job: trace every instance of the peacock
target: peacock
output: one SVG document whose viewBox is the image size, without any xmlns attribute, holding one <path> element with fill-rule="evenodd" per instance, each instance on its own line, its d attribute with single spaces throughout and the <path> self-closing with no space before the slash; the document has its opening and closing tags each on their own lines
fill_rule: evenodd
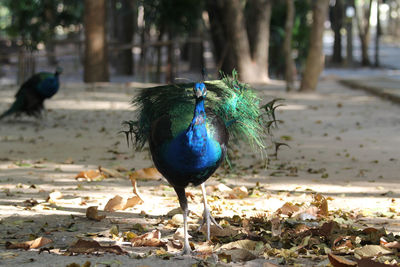
<svg viewBox="0 0 400 267">
<path fill-rule="evenodd" d="M 266 140 L 269 135 L 269 128 L 275 120 L 274 112 L 277 106 L 274 100 L 261 107 L 260 100 L 247 84 L 239 82 L 237 73 L 234 69 L 231 77 L 221 73 L 222 79 L 195 83 L 175 84 L 142 89 L 137 96 L 133 98 L 132 104 L 138 108 L 137 119 L 123 122 L 128 128 L 125 132 L 128 143 L 132 142 L 139 151 L 148 142 L 154 165 L 174 189 L 177 195 L 183 213 L 184 225 L 184 233 L 183 254 L 190 254 L 192 250 L 189 244 L 188 237 L 187 221 L 189 209 L 185 189 L 190 184 L 196 186 L 201 185 L 204 206 L 203 221 L 200 227 L 206 224 L 206 230 L 207 240 L 210 240 L 210 223 L 220 227 L 211 214 L 207 202 L 204 182 L 211 176 L 225 159 L 229 162 L 227 150 L 229 139 L 235 139 L 235 144 L 243 140 L 260 150 L 266 155 Z"/>
<path fill-rule="evenodd" d="M 43 104 L 45 99 L 50 98 L 57 93 L 60 84 L 59 80 L 59 76 L 62 72 L 62 68 L 57 67 L 54 73 L 44 72 L 40 72 L 35 74 L 22 84 L 15 96 L 15 100 L 11 107 L 0 116 L 0 120 L 9 115 L 14 114 L 18 116 L 23 113 L 27 115 L 36 117 L 40 115 L 44 107 Z"/>
</svg>

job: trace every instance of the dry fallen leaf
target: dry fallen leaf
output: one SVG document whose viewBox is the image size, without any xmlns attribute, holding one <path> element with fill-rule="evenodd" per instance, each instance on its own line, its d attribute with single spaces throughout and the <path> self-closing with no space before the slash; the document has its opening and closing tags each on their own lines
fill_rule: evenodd
<svg viewBox="0 0 400 267">
<path fill-rule="evenodd" d="M 263 247 L 263 242 L 259 241 L 255 241 L 246 239 L 247 240 L 240 240 L 232 242 L 222 245 L 219 249 L 223 250 L 238 249 L 244 249 L 249 251 L 253 253 L 254 254 L 259 254 L 259 253 Z"/>
<path fill-rule="evenodd" d="M 229 198 L 234 199 L 242 199 L 248 196 L 248 191 L 246 187 L 244 186 L 240 186 L 242 187 L 236 187 L 232 189 L 229 193 Z"/>
<path fill-rule="evenodd" d="M 141 195 L 138 190 L 137 185 L 136 179 L 131 178 L 131 180 L 130 178 L 133 188 L 133 193 L 138 196 L 141 201 L 144 202 L 144 201 Z"/>
<path fill-rule="evenodd" d="M 376 256 L 381 255 L 393 254 L 393 251 L 389 249 L 379 245 L 366 245 L 360 248 L 356 248 L 354 251 L 355 256 L 359 258 L 367 258 Z"/>
<path fill-rule="evenodd" d="M 86 217 L 89 219 L 93 220 L 100 221 L 105 218 L 106 218 L 106 215 L 98 215 L 98 207 L 96 206 L 90 206 L 92 207 L 88 207 L 86 211 Z"/>
<path fill-rule="evenodd" d="M 254 254 L 249 251 L 245 249 L 239 249 L 224 250 L 222 253 L 218 254 L 219 259 L 221 254 L 223 257 L 227 257 L 229 263 L 229 259 L 234 262 L 243 261 L 249 261 L 257 258 Z"/>
<path fill-rule="evenodd" d="M 162 178 L 163 177 L 161 173 L 160 174 L 156 168 L 142 168 L 144 169 L 140 169 L 134 172 L 130 175 L 130 179 L 143 180 L 158 180 Z"/>
<path fill-rule="evenodd" d="M 276 211 L 277 215 L 278 214 L 288 215 L 289 217 L 294 213 L 300 210 L 301 209 L 297 206 L 289 202 L 286 202 L 283 206 Z"/>
<path fill-rule="evenodd" d="M 329 253 L 328 256 L 329 260 L 333 267 L 348 267 L 357 266 L 357 262 L 350 260 L 347 259 L 341 256 L 332 254 L 333 253 Z"/>
<path fill-rule="evenodd" d="M 125 177 L 124 175 L 117 170 L 113 169 L 105 168 L 101 166 L 99 166 L 99 170 L 104 176 L 118 178 Z"/>
<path fill-rule="evenodd" d="M 382 245 L 387 248 L 395 248 L 400 249 L 400 242 L 396 241 L 385 243 L 384 244 L 381 240 L 381 245 Z"/>
<path fill-rule="evenodd" d="M 165 241 L 161 240 L 161 234 L 159 230 L 154 230 L 151 232 L 149 232 L 142 235 L 134 238 L 130 240 L 132 244 L 132 246 L 137 247 L 144 246 L 155 247 L 159 247 L 164 246 L 168 243 Z"/>
<path fill-rule="evenodd" d="M 5 245 L 7 249 L 17 249 L 21 248 L 26 250 L 30 249 L 34 249 L 42 247 L 52 242 L 54 242 L 50 239 L 45 237 L 39 237 L 34 240 L 17 243 L 5 242 L 7 243 Z"/>
<path fill-rule="evenodd" d="M 213 237 L 213 236 L 217 237 L 221 237 L 234 236 L 238 234 L 240 232 L 230 227 L 223 228 L 221 229 L 215 225 L 210 225 L 210 236 Z M 206 225 L 203 225 L 201 229 L 199 230 L 203 233 L 206 234 Z"/>
<path fill-rule="evenodd" d="M 133 207 L 144 202 L 142 200 L 139 196 L 134 196 L 130 198 L 126 199 L 125 199 L 118 195 L 115 196 L 115 197 L 109 200 L 104 208 L 104 211 L 107 211 L 112 212 L 118 210 L 124 210 L 128 208 Z"/>
<path fill-rule="evenodd" d="M 120 247 L 116 245 L 110 246 L 105 246 L 99 245 L 101 244 L 96 241 L 92 240 L 85 240 L 79 239 L 76 243 L 67 249 L 67 252 L 74 253 L 79 253 L 88 254 L 98 252 L 103 252 L 114 253 L 119 255 L 127 253 Z"/>
<path fill-rule="evenodd" d="M 313 196 L 313 202 L 312 204 L 316 206 L 319 209 L 318 214 L 322 216 L 328 216 L 329 214 L 328 208 L 328 204 L 327 200 L 324 196 L 320 194 L 317 194 Z"/>
<path fill-rule="evenodd" d="M 77 174 L 75 178 L 76 179 L 84 178 L 85 179 L 88 181 L 100 180 L 104 178 L 103 174 L 98 170 L 86 170 L 88 171 L 83 171 Z"/>
</svg>

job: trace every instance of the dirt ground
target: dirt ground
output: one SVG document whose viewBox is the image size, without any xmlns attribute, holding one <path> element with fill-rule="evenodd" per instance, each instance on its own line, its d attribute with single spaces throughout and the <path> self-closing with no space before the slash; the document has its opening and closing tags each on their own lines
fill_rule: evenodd
<svg viewBox="0 0 400 267">
<path fill-rule="evenodd" d="M 173 257 L 167 261 L 155 256 L 139 259 L 135 257 L 152 249 L 132 247 L 123 242 L 110 239 L 107 234 L 113 225 L 119 225 L 119 232 L 130 231 L 135 224 L 139 223 L 151 229 L 161 229 L 162 238 L 174 234 L 174 229 L 166 231 L 163 225 L 170 219 L 166 214 L 178 206 L 175 194 L 165 181 L 138 181 L 138 189 L 144 198 L 144 203 L 123 211 L 102 212 L 107 201 L 116 195 L 127 196 L 132 195 L 132 185 L 127 177 L 106 179 L 92 182 L 76 180 L 75 176 L 80 172 L 101 166 L 112 169 L 139 169 L 153 165 L 147 152 L 135 152 L 126 145 L 125 135 L 119 133 L 122 121 L 134 118 L 134 109 L 130 107 L 129 102 L 139 84 L 100 84 L 94 85 L 72 84 L 62 84 L 60 92 L 52 99 L 46 102 L 47 112 L 41 120 L 29 118 L 10 119 L 0 122 L 0 266 L 65 266 L 71 263 L 84 264 L 87 260 L 94 266 L 178 266 L 190 266 L 200 261 L 193 257 Z M 315 191 L 332 198 L 329 202 L 329 210 L 355 211 L 365 215 L 357 222 L 363 226 L 384 227 L 393 233 L 400 233 L 400 186 L 399 182 L 400 136 L 400 106 L 367 94 L 362 91 L 348 89 L 337 83 L 333 77 L 326 77 L 319 84 L 318 92 L 311 94 L 285 93 L 283 84 L 275 82 L 268 86 L 256 87 L 260 97 L 266 102 L 275 97 L 286 99 L 276 115 L 284 122 L 274 132 L 274 140 L 288 143 L 289 147 L 281 146 L 277 159 L 271 157 L 268 169 L 260 168 L 264 160 L 254 156 L 251 148 L 240 150 L 238 156 L 240 160 L 234 171 L 219 170 L 206 184 L 213 185 L 223 183 L 229 187 L 244 186 L 251 189 L 257 185 L 261 192 L 259 197 L 225 200 L 229 204 L 221 208 L 218 201 L 210 203 L 216 218 L 262 213 L 271 214 L 287 202 L 310 202 Z M 64 251 L 78 239 L 84 237 L 119 245 L 130 253 L 126 255 L 111 254 L 64 256 Z M 33 236 L 47 236 L 53 240 L 51 253 L 44 251 L 39 254 L 38 250 L 5 250 L 6 241 L 27 241 Z M 6 109 L 12 101 L 16 88 L 12 86 L 3 86 L 0 91 L 0 110 Z M 189 202 L 190 209 L 196 214 L 201 214 L 202 209 L 200 188 L 188 188 L 194 196 Z M 107 218 L 99 222 L 86 219 L 85 213 L 88 206 L 98 206 L 102 214 L 106 214 Z M 256 259 L 234 265 L 262 266 L 266 259 Z M 62 192 L 62 197 L 51 203 L 46 199 L 52 191 Z M 314 264 L 327 265 L 327 260 Z M 219 193 L 211 192 L 210 197 Z"/>
</svg>

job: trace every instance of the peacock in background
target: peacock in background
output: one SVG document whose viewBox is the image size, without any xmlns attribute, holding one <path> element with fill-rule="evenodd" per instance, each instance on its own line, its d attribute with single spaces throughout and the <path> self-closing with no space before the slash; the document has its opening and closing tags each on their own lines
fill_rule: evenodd
<svg viewBox="0 0 400 267">
<path fill-rule="evenodd" d="M 11 107 L 0 116 L 0 120 L 9 115 L 14 114 L 18 116 L 23 113 L 27 115 L 36 117 L 40 115 L 44 107 L 43 104 L 45 99 L 50 98 L 57 93 L 60 84 L 59 81 L 59 76 L 62 72 L 62 68 L 57 67 L 54 73 L 42 72 L 35 74 L 22 84 L 15 96 L 15 100 Z"/>
<path fill-rule="evenodd" d="M 137 120 L 123 122 L 130 127 L 125 133 L 129 143 L 129 139 L 134 144 L 136 149 L 141 150 L 147 141 L 155 166 L 173 187 L 178 197 L 184 220 L 184 239 L 183 254 L 190 254 L 191 250 L 188 239 L 187 218 L 189 212 L 185 189 L 190 184 L 196 186 L 201 185 L 204 208 L 202 225 L 206 224 L 207 234 L 207 240 L 210 240 L 210 226 L 211 222 L 220 227 L 212 216 L 207 205 L 206 194 L 204 182 L 214 173 L 226 157 L 229 139 L 235 139 L 235 143 L 244 141 L 259 149 L 266 156 L 266 146 L 265 141 L 269 135 L 269 128 L 275 120 L 276 99 L 261 107 L 260 100 L 247 84 L 240 83 L 237 78 L 237 72 L 233 70 L 232 77 L 222 74 L 222 79 L 197 83 L 175 84 L 142 89 L 131 103 L 138 108 Z"/>
</svg>

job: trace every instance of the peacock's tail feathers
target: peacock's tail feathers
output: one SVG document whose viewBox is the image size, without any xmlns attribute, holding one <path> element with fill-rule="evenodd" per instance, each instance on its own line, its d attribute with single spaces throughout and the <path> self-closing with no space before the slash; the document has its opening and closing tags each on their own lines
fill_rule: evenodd
<svg viewBox="0 0 400 267">
<path fill-rule="evenodd" d="M 264 150 L 266 146 L 265 141 L 269 134 L 269 128 L 273 126 L 273 122 L 277 123 L 275 117 L 276 102 L 281 99 L 274 100 L 262 106 L 260 104 L 261 99 L 252 91 L 249 85 L 238 81 L 237 72 L 234 70 L 231 77 L 221 73 L 222 80 L 204 81 L 207 89 L 207 96 L 205 104 L 206 108 L 209 108 L 225 122 L 229 133 L 232 139 L 243 140 L 255 147 Z M 137 107 L 137 120 L 123 122 L 128 126 L 127 130 L 123 131 L 126 135 L 128 142 L 131 141 L 135 146 L 135 148 L 140 150 L 145 144 L 150 134 L 151 123 L 156 119 L 163 115 L 176 113 L 182 116 L 188 116 L 189 120 L 192 118 L 195 101 L 193 94 L 193 89 L 194 83 L 167 85 L 141 89 L 139 93 L 132 101 L 133 106 Z M 178 129 L 171 129 L 172 133 L 179 130 L 189 125 L 177 125 Z M 173 105 L 178 102 L 180 105 Z"/>
</svg>

